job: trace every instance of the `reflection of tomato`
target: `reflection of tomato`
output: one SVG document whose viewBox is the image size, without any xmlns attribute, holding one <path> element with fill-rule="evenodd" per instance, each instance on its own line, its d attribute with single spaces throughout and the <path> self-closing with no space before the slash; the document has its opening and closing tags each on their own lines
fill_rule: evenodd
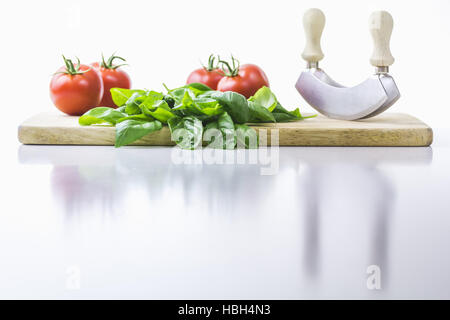
<svg viewBox="0 0 450 320">
<path fill-rule="evenodd" d="M 233 72 L 229 73 L 218 82 L 217 89 L 219 91 L 233 91 L 239 93 L 243 95 L 247 98 L 249 98 L 259 89 L 264 86 L 270 87 L 269 86 L 268 78 L 262 69 L 255 65 L 251 64 L 247 64 L 238 67 L 238 72 Z"/>
<path fill-rule="evenodd" d="M 52 78 L 50 85 L 50 96 L 53 102 L 58 109 L 70 115 L 81 115 L 92 108 L 97 106 L 101 99 L 103 94 L 103 83 L 100 74 L 95 70 L 86 65 L 82 65 L 79 61 L 74 65 L 71 60 L 64 57 L 66 66 L 59 69 Z"/>
<path fill-rule="evenodd" d="M 215 65 L 215 59 L 214 55 L 210 55 L 208 62 L 208 66 L 194 70 L 189 76 L 186 83 L 188 84 L 193 83 L 201 83 L 206 85 L 213 90 L 217 90 L 217 83 L 221 80 L 223 76 L 223 72 Z"/>
<path fill-rule="evenodd" d="M 104 87 L 104 91 L 103 96 L 98 106 L 104 106 L 113 108 L 117 108 L 112 99 L 110 89 L 115 87 L 120 88 L 130 89 L 131 85 L 130 79 L 127 73 L 119 68 L 122 65 L 113 65 L 113 60 L 118 59 L 124 61 L 126 60 L 122 58 L 112 55 L 106 62 L 102 56 L 102 62 L 100 63 L 96 62 L 91 65 L 100 72 L 103 82 Z"/>
</svg>

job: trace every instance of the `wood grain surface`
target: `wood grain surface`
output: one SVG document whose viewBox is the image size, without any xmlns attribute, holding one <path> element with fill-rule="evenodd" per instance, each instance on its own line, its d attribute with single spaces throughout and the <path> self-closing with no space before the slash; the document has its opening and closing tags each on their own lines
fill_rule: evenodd
<svg viewBox="0 0 450 320">
<path fill-rule="evenodd" d="M 267 129 L 268 144 L 271 144 L 271 131 L 278 128 L 279 145 L 284 146 L 428 146 L 432 143 L 433 137 L 432 129 L 421 121 L 407 114 L 393 113 L 384 113 L 373 118 L 355 121 L 334 120 L 320 115 L 314 118 L 296 122 L 284 123 L 269 123 L 250 125 L 258 131 L 263 129 Z M 83 127 L 78 124 L 78 118 L 54 112 L 37 114 L 19 125 L 18 132 L 19 141 L 24 144 L 63 145 L 114 145 L 115 133 L 115 128 L 107 126 L 93 126 Z M 134 145 L 157 145 L 162 146 L 175 144 L 171 141 L 169 129 L 164 127 L 160 131 L 152 133 L 137 141 Z"/>
</svg>

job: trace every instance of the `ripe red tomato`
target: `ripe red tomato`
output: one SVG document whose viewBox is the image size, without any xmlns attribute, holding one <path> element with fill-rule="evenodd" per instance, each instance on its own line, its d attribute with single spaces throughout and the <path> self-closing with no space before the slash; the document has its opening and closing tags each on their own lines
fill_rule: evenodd
<svg viewBox="0 0 450 320">
<path fill-rule="evenodd" d="M 94 69 L 86 65 L 80 64 L 80 61 L 74 65 L 71 60 L 64 57 L 65 66 L 60 68 L 53 76 L 50 83 L 50 97 L 57 108 L 63 112 L 70 115 L 81 115 L 92 108 L 97 106 L 101 99 L 103 94 L 103 83 L 100 74 Z"/>
<path fill-rule="evenodd" d="M 233 91 L 239 93 L 243 95 L 247 98 L 249 98 L 255 94 L 257 90 L 264 86 L 269 87 L 269 82 L 267 77 L 263 70 L 257 66 L 252 64 L 246 64 L 234 69 L 234 70 L 230 67 L 229 72 L 220 80 L 217 86 L 217 91 Z"/>
<path fill-rule="evenodd" d="M 124 61 L 126 60 L 113 54 L 106 62 L 102 55 L 102 63 L 96 62 L 91 64 L 96 70 L 100 72 L 103 82 L 104 87 L 104 91 L 103 96 L 98 106 L 104 106 L 113 108 L 117 108 L 112 99 L 110 89 L 115 87 L 120 88 L 131 89 L 131 82 L 130 78 L 126 72 L 118 68 L 123 65 L 113 65 L 114 59 L 118 59 Z"/>
<path fill-rule="evenodd" d="M 208 66 L 201 68 L 195 70 L 189 75 L 186 84 L 195 83 L 201 83 L 206 85 L 215 91 L 217 88 L 217 83 L 222 79 L 223 75 L 222 70 L 218 68 L 215 64 L 215 59 L 214 55 L 210 55 L 208 62 Z"/>
<path fill-rule="evenodd" d="M 207 71 L 209 70 L 203 68 L 199 68 L 199 69 L 194 70 L 189 76 L 186 83 L 188 84 L 193 83 L 202 83 L 214 90 L 216 90 L 218 82 L 222 79 L 223 76 L 220 69 L 214 69 L 210 71 Z"/>
</svg>

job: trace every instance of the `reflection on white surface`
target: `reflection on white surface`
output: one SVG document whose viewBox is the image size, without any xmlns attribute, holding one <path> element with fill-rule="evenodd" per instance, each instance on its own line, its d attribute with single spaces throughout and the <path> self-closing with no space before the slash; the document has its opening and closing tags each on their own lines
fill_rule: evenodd
<svg viewBox="0 0 450 320">
<path fill-rule="evenodd" d="M 439 157 L 429 148 L 280 148 L 280 172 L 273 176 L 261 176 L 259 165 L 176 165 L 170 162 L 171 148 L 128 147 L 119 150 L 109 147 L 67 147 L 19 146 L 18 163 L 9 174 L 9 196 L 4 200 L 8 209 L 0 217 L 0 248 L 4 262 L 0 267 L 0 297 L 124 298 L 252 298 L 374 298 L 449 297 L 450 274 L 444 270 L 450 270 L 450 261 L 447 252 L 450 241 L 449 205 L 444 195 L 449 186 L 450 170 L 436 167 L 449 158 L 448 149 L 438 149 Z M 368 290 L 366 269 L 372 264 L 381 268 L 381 290 Z M 68 270 L 80 270 L 80 290 L 67 289 Z"/>
</svg>

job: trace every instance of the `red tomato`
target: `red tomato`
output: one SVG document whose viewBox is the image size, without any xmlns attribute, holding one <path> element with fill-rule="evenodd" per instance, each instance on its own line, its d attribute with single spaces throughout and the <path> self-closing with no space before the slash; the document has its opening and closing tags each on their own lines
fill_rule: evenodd
<svg viewBox="0 0 450 320">
<path fill-rule="evenodd" d="M 115 87 L 120 88 L 131 89 L 131 82 L 130 78 L 126 72 L 118 68 L 122 65 L 113 65 L 113 59 L 119 59 L 125 62 L 125 59 L 112 55 L 106 62 L 102 56 L 102 62 L 100 63 L 96 62 L 91 65 L 100 72 L 103 82 L 104 87 L 104 91 L 103 96 L 98 106 L 104 106 L 113 108 L 117 108 L 112 99 L 110 89 Z"/>
<path fill-rule="evenodd" d="M 206 85 L 215 91 L 217 88 L 217 83 L 221 80 L 224 75 L 222 70 L 218 68 L 215 64 L 215 59 L 216 59 L 214 55 L 210 55 L 208 61 L 208 65 L 209 66 L 194 70 L 189 76 L 186 83 L 188 84 L 193 83 L 201 83 Z"/>
<path fill-rule="evenodd" d="M 194 70 L 189 76 L 186 83 L 188 84 L 193 83 L 202 83 L 206 85 L 212 89 L 215 90 L 217 89 L 217 85 L 218 83 L 223 77 L 222 71 L 219 69 L 214 69 L 210 71 L 204 68 L 199 68 L 201 69 Z"/>
<path fill-rule="evenodd" d="M 217 90 L 222 92 L 229 91 L 233 91 L 241 94 L 248 98 L 255 94 L 257 90 L 264 86 L 269 87 L 269 82 L 267 77 L 263 70 L 257 66 L 252 64 L 247 64 L 238 67 L 238 72 L 233 72 L 229 73 L 224 77 L 220 80 L 217 86 Z"/>
<path fill-rule="evenodd" d="M 59 69 L 52 78 L 50 84 L 50 97 L 57 108 L 63 112 L 72 115 L 81 115 L 92 108 L 97 106 L 101 99 L 103 94 L 103 83 L 100 74 L 94 69 L 86 65 L 80 64 L 79 59 L 77 64 L 74 65 L 71 60 L 64 57 L 66 66 Z"/>
</svg>

